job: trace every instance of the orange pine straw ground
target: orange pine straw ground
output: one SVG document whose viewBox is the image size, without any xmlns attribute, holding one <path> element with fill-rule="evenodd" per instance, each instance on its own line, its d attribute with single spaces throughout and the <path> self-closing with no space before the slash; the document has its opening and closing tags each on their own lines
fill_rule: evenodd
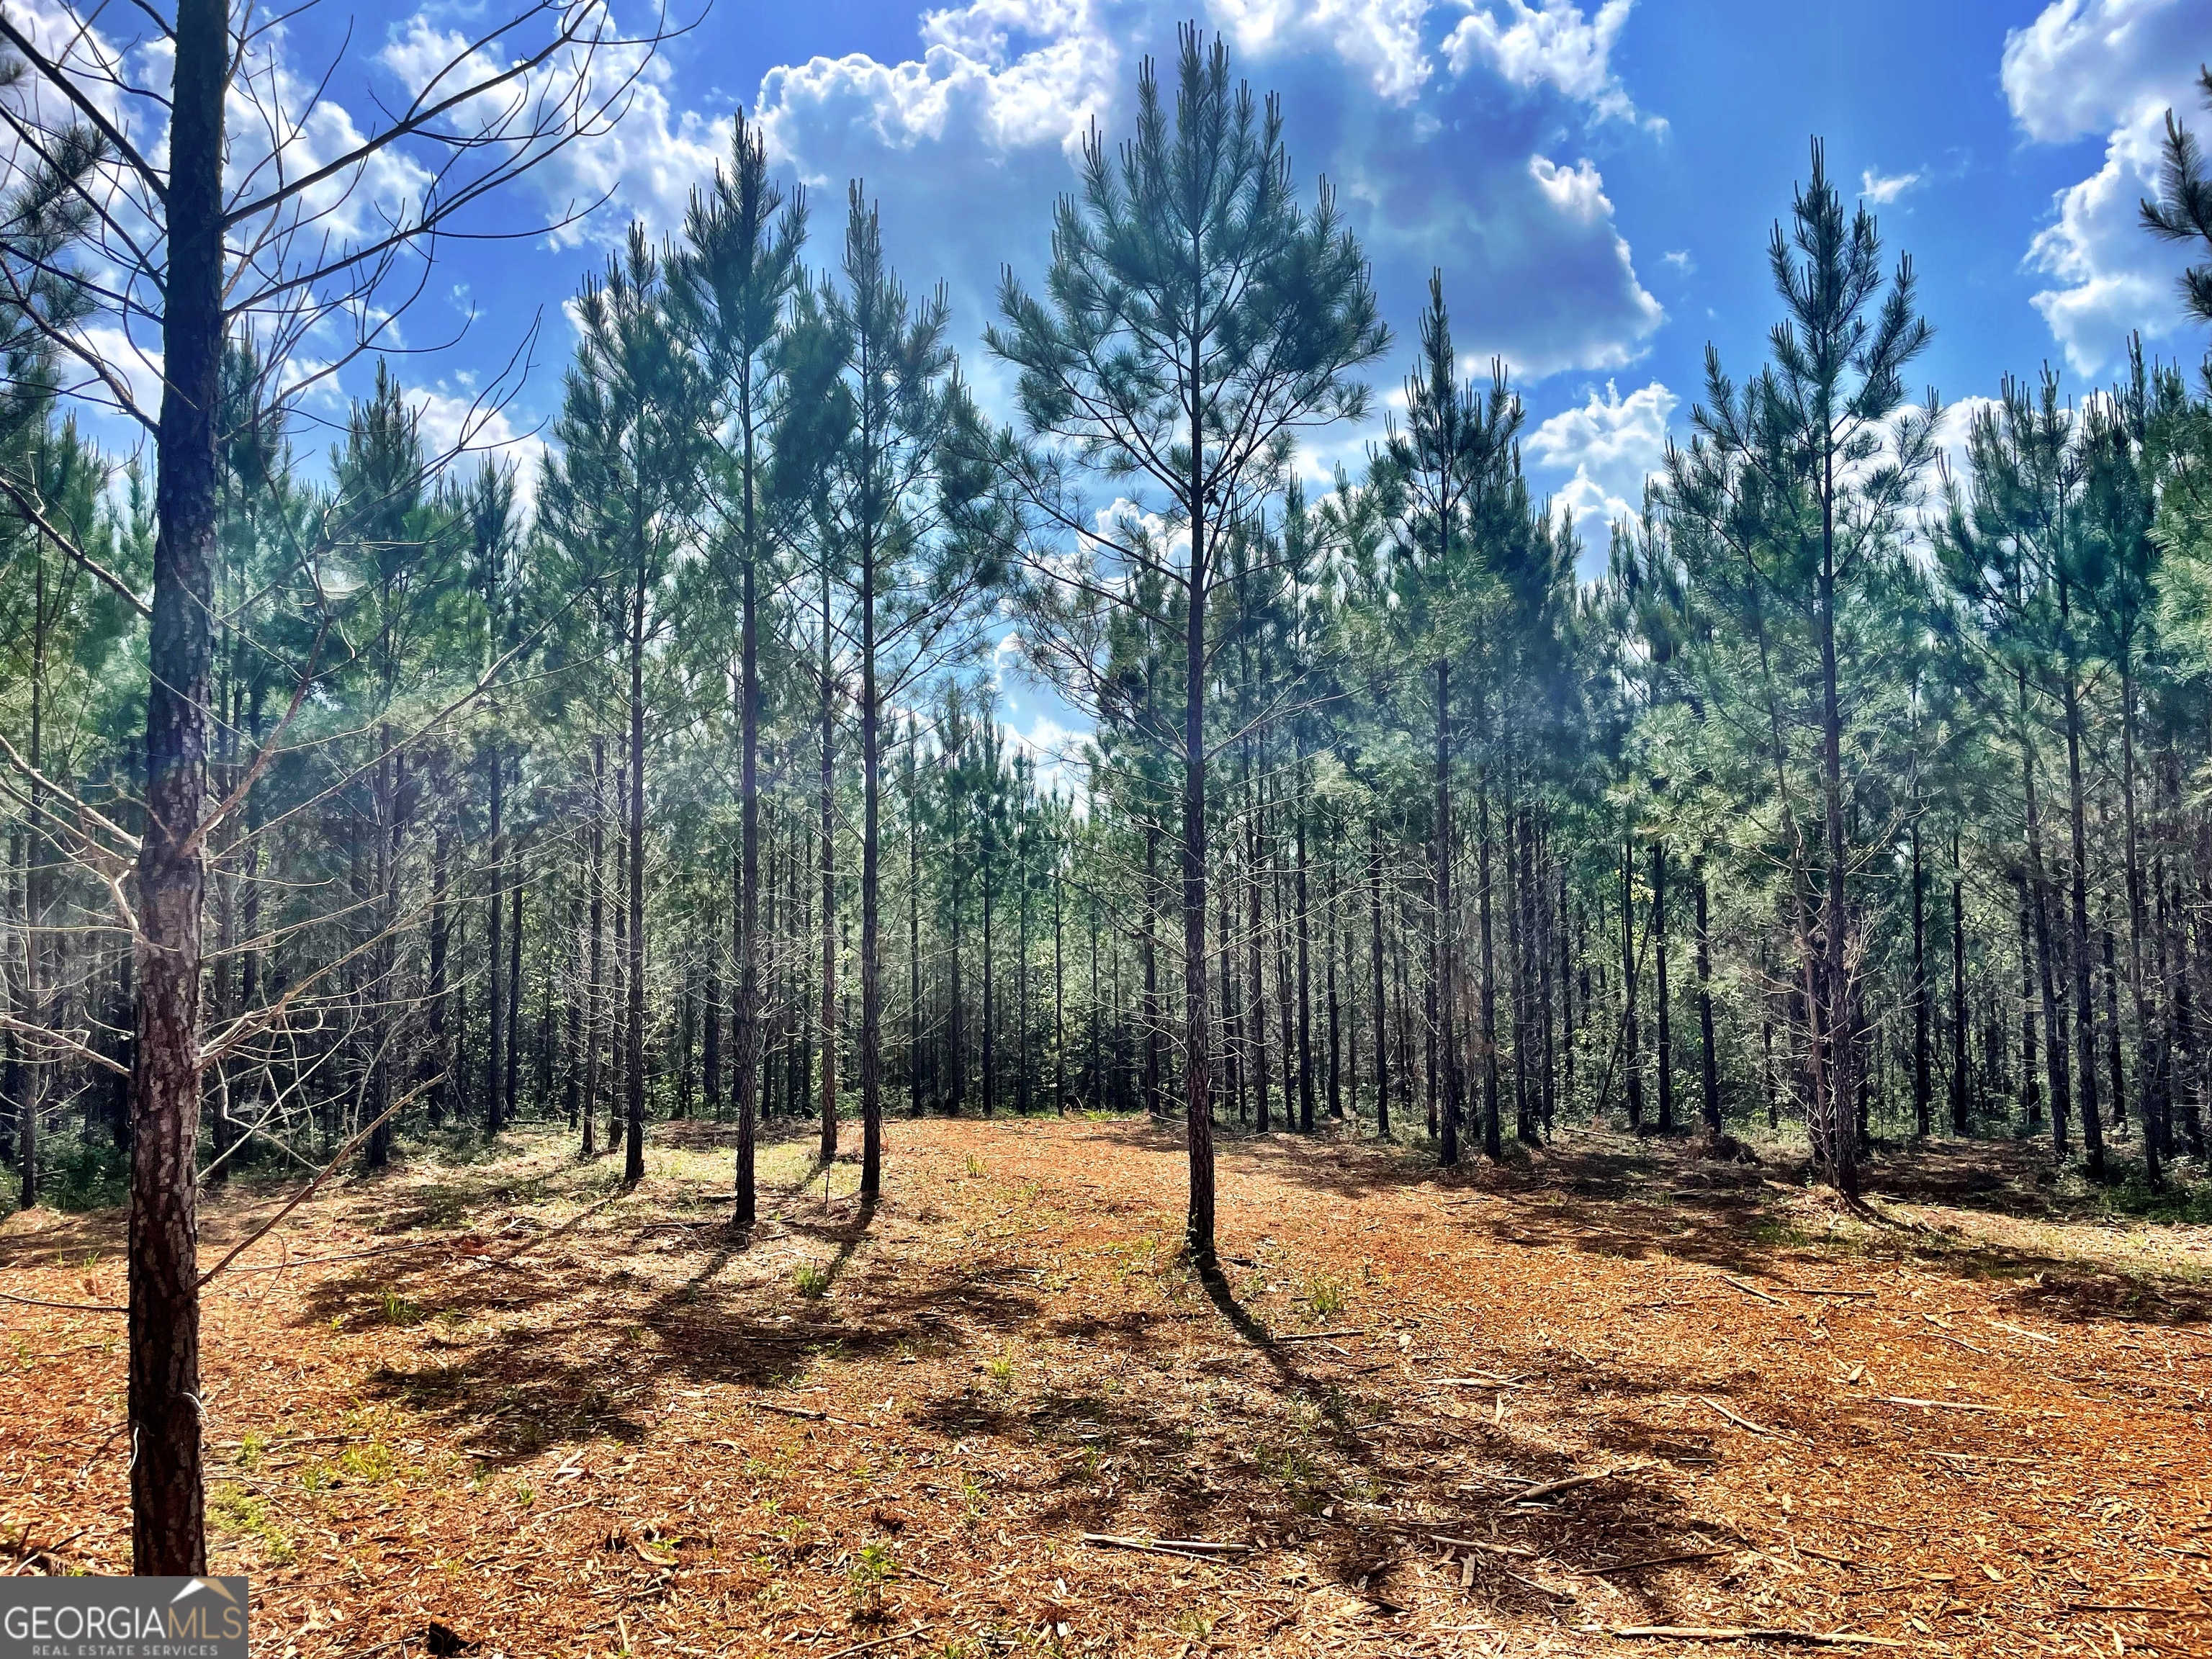
<svg viewBox="0 0 2212 1659">
<path fill-rule="evenodd" d="M 1882 1161 L 1866 1206 L 1843 1209 L 1778 1165 L 1711 1164 L 1680 1147 L 1579 1131 L 1519 1166 L 1441 1177 L 1401 1152 L 1281 1137 L 1227 1141 L 1220 1164 L 1226 1289 L 1212 1293 L 1177 1263 L 1183 1170 L 1174 1139 L 1141 1121 L 894 1121 L 886 1201 L 861 1214 L 849 1163 L 821 1170 L 799 1138 L 771 1147 L 768 1220 L 744 1249 L 720 1225 L 728 1152 L 711 1129 L 658 1127 L 643 1187 L 618 1197 L 613 1162 L 580 1168 L 561 1139 L 513 1136 L 492 1162 L 412 1162 L 313 1199 L 210 1289 L 205 1324 L 210 1529 L 217 1569 L 252 1575 L 259 1655 L 1127 1656 L 1741 1652 L 1803 1632 L 1841 1652 L 2180 1654 L 2212 1650 L 2208 1230 L 2064 1218 L 2030 1153 L 1984 1143 Z M 125 1571 L 129 1558 L 119 1317 L 0 1304 L 0 1565 L 25 1571 Z M 0 1228 L 5 1290 L 54 1302 L 119 1302 L 122 1218 L 31 1212 Z M 291 1188 L 216 1197 L 203 1260 L 270 1213 Z"/>
</svg>

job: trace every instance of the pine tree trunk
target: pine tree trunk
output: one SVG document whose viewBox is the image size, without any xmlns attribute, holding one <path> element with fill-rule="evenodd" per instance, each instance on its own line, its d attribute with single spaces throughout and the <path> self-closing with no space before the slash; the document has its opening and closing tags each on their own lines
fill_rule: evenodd
<svg viewBox="0 0 2212 1659">
<path fill-rule="evenodd" d="M 1143 1027 L 1144 1061 L 1143 1082 L 1145 1110 L 1148 1116 L 1158 1117 L 1162 1111 L 1161 1093 L 1160 1036 L 1163 1018 L 1157 971 L 1157 931 L 1159 891 L 1158 861 L 1159 829 L 1148 818 L 1145 830 L 1145 930 L 1141 945 L 1142 998 L 1140 1018 Z M 986 915 L 988 927 L 988 896 L 986 890 Z"/>
<path fill-rule="evenodd" d="M 2100 1109 L 2094 1004 L 2092 1000 L 2092 945 L 2087 903 L 2087 855 L 2086 844 L 2085 799 L 2081 763 L 2081 720 L 2078 690 L 2070 665 L 2064 672 L 2063 685 L 2068 757 L 2070 850 L 2071 944 L 2074 968 L 2075 1024 L 2081 1121 L 2090 1178 L 2101 1180 L 2105 1172 L 2104 1127 Z"/>
<path fill-rule="evenodd" d="M 2123 636 L 2118 653 L 2121 723 L 2125 885 L 2130 927 L 2128 975 L 2137 1030 L 2139 1090 L 2143 1123 L 2147 1182 L 2153 1190 L 2163 1189 L 2163 1158 L 2171 1152 L 2166 1082 L 2166 1043 L 2157 1024 L 2145 977 L 2143 941 L 2148 925 L 2137 822 L 2135 690 L 2130 640 Z"/>
<path fill-rule="evenodd" d="M 1387 1142 L 1390 1139 L 1389 1038 L 1386 994 L 1384 935 L 1382 915 L 1382 866 L 1378 831 L 1370 824 L 1368 872 L 1373 1049 L 1377 1137 Z"/>
<path fill-rule="evenodd" d="M 505 1059 L 503 1121 L 512 1123 L 518 1118 L 521 1045 L 521 1010 L 524 996 L 523 971 L 523 938 L 524 883 L 519 867 L 513 873 L 507 983 L 507 1048 Z"/>
<path fill-rule="evenodd" d="M 1480 1028 L 1476 1037 L 1482 1064 L 1482 1133 L 1484 1154 L 1494 1162 L 1502 1159 L 1496 990 L 1497 968 L 1493 941 L 1494 842 L 1491 815 L 1489 769 L 1486 762 L 1478 780 L 1477 811 L 1478 942 L 1481 962 L 1482 987 L 1479 1005 Z"/>
<path fill-rule="evenodd" d="M 1620 872 L 1621 891 L 1621 945 L 1623 1073 L 1629 1123 L 1632 1132 L 1641 1131 L 1644 1115 L 1644 1100 L 1636 1002 L 1637 969 L 1633 944 L 1633 839 L 1623 839 Z"/>
<path fill-rule="evenodd" d="M 1833 443 L 1824 446 L 1820 485 L 1822 533 L 1816 617 L 1822 679 L 1822 779 L 1826 874 L 1820 981 L 1812 1008 L 1815 1098 L 1825 1104 L 1828 1172 L 1838 1193 L 1850 1199 L 1858 1194 L 1857 1140 L 1844 1124 L 1844 1102 L 1850 1097 L 1852 1020 L 1846 883 L 1848 851 L 1844 831 L 1841 715 L 1837 655 L 1837 571 L 1833 515 L 1837 489 Z M 1661 1019 L 1664 1018 L 1663 988 L 1661 994 Z"/>
<path fill-rule="evenodd" d="M 2054 1155 L 2063 1160 L 2069 1152 L 2069 1085 L 2063 1053 L 2064 1028 L 2059 1018 L 2053 969 L 2047 897 L 2048 884 L 2042 850 L 2033 745 L 2023 736 L 2021 759 L 2027 843 L 2029 894 L 2035 959 L 2044 1020 L 2045 1070 L 2050 1096 L 2051 1141 Z M 2027 720 L 2027 692 L 2023 671 L 2015 681 L 2023 729 Z M 2024 1054 L 2033 1066 L 2033 1037 L 2024 1039 Z"/>
<path fill-rule="evenodd" d="M 1065 975 L 1063 922 L 1063 882 L 1062 854 L 1055 847 L 1053 877 L 1054 981 L 1054 1108 L 1056 1113 L 1065 1114 L 1069 1098 L 1066 1082 L 1066 1038 L 1065 1021 Z"/>
<path fill-rule="evenodd" d="M 871 540 L 862 547 L 860 561 L 862 814 L 860 1066 L 863 1123 L 863 1145 L 860 1194 L 863 1204 L 873 1201 L 881 1193 L 883 1152 L 883 999 L 879 878 L 880 874 L 881 720 L 877 661 L 876 550 Z"/>
<path fill-rule="evenodd" d="M 1449 664 L 1441 659 L 1436 665 L 1437 689 L 1435 795 L 1435 849 L 1437 982 L 1437 1041 L 1442 1068 L 1443 1097 L 1439 1149 L 1441 1161 L 1447 1168 L 1459 1162 L 1462 1095 L 1454 1023 L 1456 989 L 1455 934 L 1455 919 L 1451 885 L 1453 845 L 1450 810 Z"/>
<path fill-rule="evenodd" d="M 218 520 L 217 416 L 224 337 L 222 212 L 223 118 L 229 58 L 227 12 L 216 0 L 179 0 L 175 16 L 166 205 L 168 258 L 163 287 L 163 389 L 156 440 L 155 533 L 147 726 L 145 813 L 137 868 L 136 1013 L 132 1060 L 128 1390 L 135 1574 L 194 1576 L 206 1571 L 202 1459 L 195 1157 L 203 1082 L 199 1046 L 204 860 L 199 826 L 207 793 L 207 709 L 212 658 L 213 572 Z"/>
<path fill-rule="evenodd" d="M 835 745 L 833 665 L 830 653 L 831 624 L 828 573 L 825 565 L 823 599 L 823 648 L 819 745 L 820 889 L 819 941 L 820 990 L 819 1159 L 825 1166 L 836 1158 L 838 1147 L 838 1061 L 839 1051 L 836 897 L 835 848 Z"/>
<path fill-rule="evenodd" d="M 1537 963 L 1535 1004 L 1538 1027 L 1540 1098 L 1538 1103 L 1540 1130 L 1547 1137 L 1553 1132 L 1556 1102 L 1556 1066 L 1553 1000 L 1552 935 L 1555 926 L 1550 900 L 1551 884 L 1546 872 L 1549 860 L 1549 837 L 1540 817 L 1532 811 L 1530 835 L 1530 865 L 1531 904 L 1534 914 L 1533 944 Z"/>
<path fill-rule="evenodd" d="M 1700 1045 L 1701 1106 L 1704 1127 L 1708 1138 L 1717 1142 L 1724 1132 L 1717 1055 L 1715 1027 L 1711 987 L 1711 941 L 1708 889 L 1701 859 L 1693 862 L 1695 939 L 1695 969 L 1697 976 Z"/>
<path fill-rule="evenodd" d="M 1221 1074 L 1216 1081 L 1229 1095 L 1240 1124 L 1249 1121 L 1242 1069 L 1243 1047 L 1241 1009 L 1235 975 L 1233 941 L 1233 911 L 1236 902 L 1233 872 L 1234 839 L 1224 834 L 1223 859 L 1213 880 L 1216 909 L 1216 980 L 1222 1011 Z"/>
<path fill-rule="evenodd" d="M 1970 1109 L 1968 1068 L 1968 1018 L 1966 980 L 1966 923 L 1963 907 L 1963 872 L 1960 866 L 1958 829 L 1954 823 L 1952 853 L 1952 994 L 1953 1036 L 1950 1105 L 1953 1134 L 1964 1138 L 1970 1131 Z"/>
<path fill-rule="evenodd" d="M 1525 810 L 1512 799 L 1510 787 L 1505 812 L 1507 943 L 1510 1018 L 1514 1050 L 1514 1075 L 1516 1142 L 1527 1147 L 1535 1139 L 1532 1113 L 1529 1067 L 1532 1053 L 1528 969 L 1530 950 L 1526 863 Z"/>
<path fill-rule="evenodd" d="M 907 733 L 907 775 L 910 785 L 906 794 L 906 967 L 907 1006 L 906 1022 L 907 1109 L 915 1117 L 921 1116 L 921 787 L 914 748 L 921 740 L 921 732 L 910 727 Z"/>
<path fill-rule="evenodd" d="M 1929 981 L 1925 963 L 1924 874 L 1918 813 L 1917 809 L 1910 830 L 1911 893 L 1913 1040 L 1913 1100 L 1916 1137 L 1924 1139 L 1932 1133 L 1932 1107 Z"/>
<path fill-rule="evenodd" d="M 2020 1005 L 2021 1057 L 2020 1100 L 2024 1130 L 2033 1133 L 2041 1123 L 2041 1085 L 2037 1078 L 2037 1042 L 2036 1012 L 2038 952 L 2035 949 L 2032 877 L 2022 879 L 2018 915 L 2021 986 Z"/>
<path fill-rule="evenodd" d="M 1271 1132 L 1271 1079 L 1267 1046 L 1267 1012 L 1263 968 L 1261 804 L 1253 781 L 1249 745 L 1244 769 L 1246 794 L 1250 805 L 1245 863 L 1248 919 L 1247 955 L 1251 1015 L 1250 1073 L 1254 1085 L 1256 1132 L 1263 1135 Z"/>
<path fill-rule="evenodd" d="M 587 1161 L 598 1156 L 596 1139 L 605 1015 L 605 738 L 595 735 L 592 740 L 592 805 L 588 882 L 588 971 L 585 997 L 585 1079 L 582 1101 L 582 1157 Z"/>
<path fill-rule="evenodd" d="M 1657 1128 L 1662 1134 L 1672 1133 L 1674 1128 L 1673 1067 L 1667 953 L 1666 859 L 1663 842 L 1655 838 L 1651 847 L 1650 862 L 1653 887 L 1651 915 L 1651 944 L 1655 964 L 1654 1008 L 1657 1090 Z"/>
<path fill-rule="evenodd" d="M 1299 1097 L 1299 1129 L 1302 1133 L 1313 1134 L 1316 1126 L 1316 1089 L 1312 1035 L 1312 1003 L 1310 953 L 1310 905 L 1306 807 L 1303 787 L 1291 810 L 1295 839 L 1294 892 L 1296 907 L 1297 1079 Z M 1302 784 L 1304 773 L 1302 763 L 1295 770 Z"/>
<path fill-rule="evenodd" d="M 1185 1126 L 1189 1176 L 1186 1246 L 1193 1267 L 1209 1276 L 1216 1268 L 1215 1175 L 1210 1090 L 1210 1018 L 1206 947 L 1207 871 L 1206 832 L 1206 762 L 1204 699 L 1208 677 L 1206 627 L 1210 556 L 1203 469 L 1203 428 L 1194 413 L 1188 435 L 1189 459 L 1188 518 L 1190 532 L 1185 624 L 1182 866 L 1184 939 Z M 1203 382 L 1194 342 L 1189 374 L 1194 408 Z"/>
<path fill-rule="evenodd" d="M 646 1091 L 645 1041 L 647 999 L 645 982 L 645 738 L 643 672 L 648 578 L 641 556 L 633 601 L 629 659 L 627 868 L 628 908 L 625 978 L 628 1012 L 625 1052 L 626 1091 L 624 1182 L 633 1186 L 643 1178 Z"/>
<path fill-rule="evenodd" d="M 489 948 L 489 981 L 488 994 L 489 1056 L 485 1075 L 486 1091 L 484 1114 L 487 1137 L 496 1137 L 506 1127 L 501 1078 L 505 1049 L 507 1000 L 505 992 L 505 885 L 507 879 L 504 821 L 504 754 L 495 739 L 488 751 L 489 817 L 490 890 L 487 910 Z"/>
<path fill-rule="evenodd" d="M 996 1035 L 998 1011 L 995 1005 L 995 959 L 994 923 L 994 878 L 988 847 L 983 854 L 981 891 L 981 917 L 982 926 L 981 975 L 981 1006 L 980 1014 L 981 1108 L 985 1117 L 994 1116 L 997 1102 Z M 1153 1036 L 1151 1056 L 1153 1069 L 1147 1076 L 1154 1092 L 1148 1094 L 1148 1109 L 1157 1111 L 1157 1035 Z M 1157 1004 L 1147 997 L 1147 1027 L 1157 1033 Z"/>
</svg>

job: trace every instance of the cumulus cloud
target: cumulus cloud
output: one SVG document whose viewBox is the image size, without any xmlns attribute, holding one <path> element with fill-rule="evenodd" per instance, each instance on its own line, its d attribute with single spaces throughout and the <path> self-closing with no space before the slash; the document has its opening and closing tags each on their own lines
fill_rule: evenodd
<svg viewBox="0 0 2212 1659">
<path fill-rule="evenodd" d="M 1489 45 L 1462 32 L 1468 19 L 1441 0 L 1208 0 L 1198 15 L 1230 41 L 1237 72 L 1284 99 L 1294 167 L 1303 180 L 1326 171 L 1349 222 L 1373 258 L 1387 315 L 1411 317 L 1431 266 L 1485 298 L 1479 348 L 1504 353 L 1524 378 L 1567 368 L 1606 369 L 1633 361 L 1664 314 L 1640 283 L 1594 164 L 1540 154 L 1561 143 L 1562 124 L 1599 119 L 1626 106 L 1608 58 L 1628 1 L 1613 0 L 1588 15 L 1565 0 L 1491 11 Z M 833 191 L 856 177 L 883 205 L 886 237 L 902 265 L 945 276 L 963 332 L 991 313 L 1002 265 L 1034 279 L 1048 259 L 1051 203 L 1074 183 L 1070 167 L 1094 121 L 1111 138 L 1127 131 L 1139 58 L 1170 58 L 1185 8 L 1158 0 L 972 0 L 924 16 L 918 56 L 894 64 L 856 53 L 773 69 L 760 87 L 759 116 L 776 159 L 815 189 Z M 1542 95 L 1498 99 L 1498 78 Z M 992 365 L 971 364 L 987 398 L 994 394 Z"/>
<path fill-rule="evenodd" d="M 1680 400 L 1668 387 L 1656 380 L 1623 397 L 1610 380 L 1601 392 L 1593 387 L 1583 404 L 1564 410 L 1541 422 L 1524 442 L 1524 453 L 1543 467 L 1572 474 L 1558 493 L 1580 527 L 1593 520 L 1602 523 L 1640 514 L 1644 481 L 1662 462 L 1671 412 Z"/>
<path fill-rule="evenodd" d="M 1585 157 L 1567 167 L 1538 153 L 1527 158 L 1524 175 L 1534 196 L 1498 188 L 1466 204 L 1466 220 L 1455 227 L 1485 300 L 1470 356 L 1478 364 L 1498 356 L 1522 380 L 1539 380 L 1566 369 L 1616 369 L 1638 359 L 1665 317 L 1664 307 L 1640 283 L 1629 245 L 1613 224 L 1613 209 L 1596 167 Z"/>
<path fill-rule="evenodd" d="M 728 153 L 729 119 L 678 108 L 671 94 L 672 64 L 666 53 L 649 53 L 641 46 L 616 44 L 556 58 L 528 79 L 520 94 L 523 100 L 620 113 L 621 119 L 598 122 L 592 132 L 548 154 L 529 173 L 530 185 L 556 224 L 554 243 L 571 246 L 589 236 L 618 240 L 629 217 L 636 217 L 658 235 L 678 227 L 690 192 Z M 471 52 L 462 33 L 440 27 L 428 11 L 419 11 L 394 26 L 376 61 L 412 93 L 420 93 L 436 77 L 441 86 L 453 85 L 462 75 L 483 80 L 502 67 L 495 48 Z M 464 123 L 495 130 L 519 94 L 503 88 L 456 112 Z M 568 217 L 604 202 L 611 211 L 572 221 Z"/>
<path fill-rule="evenodd" d="M 1883 175 L 1870 168 L 1863 171 L 1860 194 L 1865 201 L 1879 205 L 1887 205 L 1924 182 L 1924 173 L 1917 170 L 1895 174 Z"/>
<path fill-rule="evenodd" d="M 1610 65 L 1610 54 L 1632 9 L 1632 0 L 1606 0 L 1590 15 L 1571 0 L 1545 0 L 1535 9 L 1521 0 L 1480 4 L 1457 24 L 1443 43 L 1443 53 L 1455 75 L 1463 75 L 1478 64 L 1486 64 L 1510 83 L 1526 89 L 1547 84 L 1605 118 L 1633 119 L 1635 106 Z"/>
<path fill-rule="evenodd" d="M 2028 266 L 2055 279 L 2033 300 L 2076 372 L 2094 374 L 2118 359 L 2130 331 L 2154 339 L 2176 332 L 2184 320 L 2173 286 L 2185 257 L 2142 232 L 2137 219 L 2137 202 L 2155 192 L 2166 111 L 2191 109 L 2197 66 L 2212 56 L 2212 17 L 2197 0 L 2055 0 L 2027 26 L 2008 34 L 2001 76 L 2012 116 L 2030 139 L 2056 144 L 2102 133 L 2105 139 L 2103 162 L 2096 173 L 2057 194 L 2054 220 L 2036 235 L 2028 250 Z"/>
<path fill-rule="evenodd" d="M 441 388 L 410 388 L 404 396 L 415 413 L 425 449 L 432 457 L 452 457 L 466 471 L 480 459 L 514 467 L 518 497 L 526 504 L 533 500 L 547 447 L 537 432 L 518 428 L 507 407 L 489 404 L 465 392 L 456 392 Z"/>
</svg>

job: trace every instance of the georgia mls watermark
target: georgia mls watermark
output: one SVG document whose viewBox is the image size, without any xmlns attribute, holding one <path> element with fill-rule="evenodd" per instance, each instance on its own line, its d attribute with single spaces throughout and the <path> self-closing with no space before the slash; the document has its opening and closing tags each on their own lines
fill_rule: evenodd
<svg viewBox="0 0 2212 1659">
<path fill-rule="evenodd" d="M 247 1659 L 247 1583 L 245 1577 L 0 1577 L 0 1659 Z"/>
</svg>

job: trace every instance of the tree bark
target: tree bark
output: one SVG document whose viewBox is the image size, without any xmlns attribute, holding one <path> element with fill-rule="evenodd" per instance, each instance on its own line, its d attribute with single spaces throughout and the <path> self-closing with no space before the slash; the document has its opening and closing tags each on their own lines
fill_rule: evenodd
<svg viewBox="0 0 2212 1659">
<path fill-rule="evenodd" d="M 1694 862 L 1695 951 L 1700 1041 L 1701 1107 L 1704 1127 L 1709 1138 L 1717 1140 L 1724 1132 L 1717 1055 L 1715 1027 L 1711 987 L 1711 939 L 1708 889 L 1702 861 Z"/>
<path fill-rule="evenodd" d="M 1377 1137 L 1386 1141 L 1390 1138 L 1389 1040 L 1386 1001 L 1385 959 L 1382 896 L 1382 866 L 1378 832 L 1370 824 L 1368 862 L 1372 1024 Z"/>
<path fill-rule="evenodd" d="M 149 662 L 146 805 L 137 872 L 136 1007 L 131 1086 L 132 1154 L 129 1233 L 129 1384 L 134 1573 L 143 1576 L 198 1575 L 206 1571 L 202 1461 L 195 1155 L 201 1101 L 200 1018 L 204 860 L 200 832 L 207 787 L 207 704 L 212 660 L 213 574 L 218 519 L 217 417 L 224 334 L 222 173 L 229 43 L 226 9 L 217 0 L 180 0 L 176 9 L 167 200 L 168 264 L 163 286 L 163 388 L 157 435 L 156 528 Z"/>
<path fill-rule="evenodd" d="M 1440 659 L 1435 665 L 1437 683 L 1434 854 L 1436 913 L 1435 929 L 1437 963 L 1436 977 L 1437 1037 L 1442 1073 L 1443 1097 L 1439 1149 L 1440 1161 L 1448 1167 L 1459 1162 L 1462 1094 L 1454 1022 L 1456 993 L 1454 905 L 1451 882 L 1453 848 L 1450 807 L 1449 663 Z"/>
</svg>

